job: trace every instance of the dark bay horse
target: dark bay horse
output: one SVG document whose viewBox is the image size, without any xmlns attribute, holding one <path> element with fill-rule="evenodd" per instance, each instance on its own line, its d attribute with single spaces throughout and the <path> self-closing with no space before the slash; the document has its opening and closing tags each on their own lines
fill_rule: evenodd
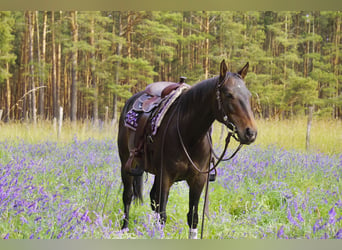
<svg viewBox="0 0 342 250">
<path fill-rule="evenodd" d="M 211 150 L 208 133 L 214 121 L 217 120 L 236 131 L 237 137 L 241 144 L 249 144 L 255 141 L 257 134 L 257 129 L 250 103 L 251 94 L 245 86 L 244 79 L 248 70 L 248 63 L 237 73 L 229 73 L 224 59 L 220 65 L 220 72 L 219 76 L 199 82 L 181 94 L 167 112 L 159 128 L 158 132 L 153 138 L 153 142 L 146 143 L 142 160 L 136 163 L 145 171 L 155 175 L 154 183 L 150 195 L 152 209 L 159 213 L 161 222 L 166 223 L 166 207 L 170 188 L 174 182 L 185 180 L 189 187 L 189 211 L 187 215 L 187 222 L 190 229 L 190 235 L 197 237 L 198 213 L 199 200 L 208 176 L 196 170 L 190 162 L 189 157 L 199 170 L 204 171 L 208 170 L 211 157 Z M 125 165 L 129 157 L 129 141 L 132 130 L 124 126 L 124 119 L 127 113 L 131 108 L 135 100 L 143 93 L 139 92 L 130 98 L 126 103 L 121 114 L 119 125 L 118 140 L 119 153 L 122 166 L 121 171 L 123 186 L 124 219 L 122 229 L 128 228 L 130 206 L 133 196 L 142 199 L 142 176 L 133 176 L 126 171 Z"/>
</svg>

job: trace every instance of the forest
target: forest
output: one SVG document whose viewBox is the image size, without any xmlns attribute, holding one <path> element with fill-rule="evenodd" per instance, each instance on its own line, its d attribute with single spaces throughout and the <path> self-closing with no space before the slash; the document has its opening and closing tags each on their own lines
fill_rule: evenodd
<svg viewBox="0 0 342 250">
<path fill-rule="evenodd" d="M 337 11 L 79 11 L 1 11 L 0 16 L 0 120 L 4 122 L 25 120 L 35 123 L 40 120 L 50 120 L 58 117 L 62 106 L 64 119 L 72 121 L 89 119 L 95 122 L 109 119 L 115 122 L 125 101 L 134 93 L 144 89 L 148 84 L 157 81 L 177 81 L 181 75 L 187 77 L 186 82 L 191 85 L 219 74 L 219 63 L 225 58 L 230 71 L 234 72 L 248 62 L 250 66 L 246 81 L 247 86 L 252 94 L 252 105 L 256 117 L 266 119 L 290 119 L 294 117 L 306 115 L 311 106 L 316 116 L 331 119 L 342 119 L 342 66 L 341 25 L 342 13 Z"/>
</svg>

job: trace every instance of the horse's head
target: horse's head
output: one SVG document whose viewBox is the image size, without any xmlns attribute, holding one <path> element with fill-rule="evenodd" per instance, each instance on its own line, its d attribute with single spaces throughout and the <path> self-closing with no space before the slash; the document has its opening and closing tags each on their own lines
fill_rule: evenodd
<svg viewBox="0 0 342 250">
<path fill-rule="evenodd" d="M 247 73 L 249 65 L 248 63 L 237 73 L 226 72 L 228 71 L 225 61 L 223 60 L 220 66 L 220 73 L 219 80 L 216 87 L 216 96 L 218 104 L 218 115 L 217 119 L 236 132 L 239 140 L 243 144 L 249 144 L 255 141 L 257 134 L 257 129 L 256 124 L 250 103 L 251 94 L 244 83 L 244 79 Z"/>
</svg>

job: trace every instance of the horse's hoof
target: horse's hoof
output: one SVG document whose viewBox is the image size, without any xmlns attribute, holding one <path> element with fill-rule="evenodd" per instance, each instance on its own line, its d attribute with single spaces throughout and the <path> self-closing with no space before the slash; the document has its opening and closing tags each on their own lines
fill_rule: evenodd
<svg viewBox="0 0 342 250">
<path fill-rule="evenodd" d="M 189 239 L 197 239 L 197 228 L 195 229 L 190 228 L 189 231 Z"/>
</svg>

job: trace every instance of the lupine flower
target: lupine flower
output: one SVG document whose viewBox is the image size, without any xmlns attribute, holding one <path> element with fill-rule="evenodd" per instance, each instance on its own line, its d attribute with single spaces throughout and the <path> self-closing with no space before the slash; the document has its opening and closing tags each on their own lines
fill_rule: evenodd
<svg viewBox="0 0 342 250">
<path fill-rule="evenodd" d="M 277 238 L 281 239 L 284 234 L 284 225 L 282 225 L 278 231 L 277 234 Z"/>
<path fill-rule="evenodd" d="M 336 233 L 334 237 L 337 239 L 342 239 L 342 228 L 340 228 L 337 233 Z"/>
<path fill-rule="evenodd" d="M 336 212 L 334 208 L 335 207 L 332 207 L 328 214 L 329 214 L 329 224 L 333 224 L 331 225 L 335 224 L 336 220 L 335 215 L 336 217 Z"/>
<path fill-rule="evenodd" d="M 302 216 L 300 212 L 298 212 L 297 217 L 298 221 L 303 222 L 304 222 L 304 218 L 303 220 Z"/>
<path fill-rule="evenodd" d="M 300 227 L 300 226 L 297 222 L 297 220 L 296 222 L 292 216 L 290 209 L 288 209 L 287 217 L 290 223 L 298 227 Z"/>
</svg>

